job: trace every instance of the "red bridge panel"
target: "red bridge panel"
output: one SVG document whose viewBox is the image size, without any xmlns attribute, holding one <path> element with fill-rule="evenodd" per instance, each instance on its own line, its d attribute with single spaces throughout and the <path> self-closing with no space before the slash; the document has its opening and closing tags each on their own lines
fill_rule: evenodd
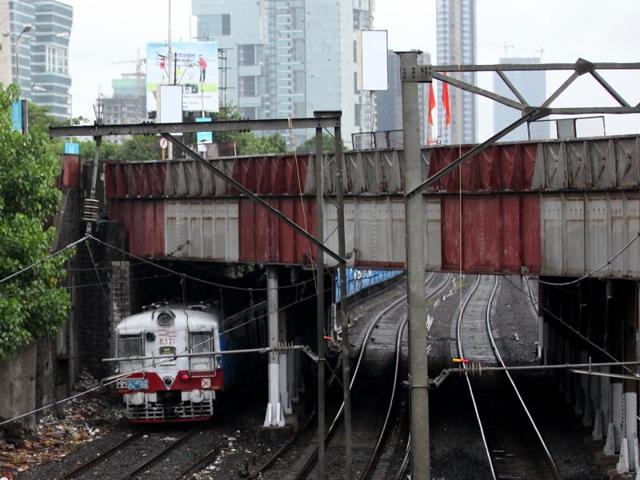
<svg viewBox="0 0 640 480">
<path fill-rule="evenodd" d="M 241 199 L 239 205 L 240 232 L 239 230 L 240 247 L 239 257 L 241 262 L 260 263 L 309 264 L 315 256 L 315 248 L 312 249 L 308 240 L 259 206 L 247 199 Z M 314 235 L 316 228 L 315 200 L 295 198 L 272 200 L 268 202 L 283 212 L 293 221 Z"/>
<path fill-rule="evenodd" d="M 521 191 L 531 190 L 538 145 L 534 143 L 527 144 L 515 144 L 495 145 L 462 164 L 462 190 L 466 192 L 473 191 Z M 429 176 L 434 174 L 454 161 L 461 155 L 471 150 L 469 146 L 450 146 L 430 149 Z M 430 191 L 440 191 L 455 192 L 460 189 L 460 170 L 456 169 L 432 186 Z"/>
<path fill-rule="evenodd" d="M 528 270 L 537 273 L 540 269 L 540 222 L 539 199 L 534 196 L 508 196 L 492 197 L 464 197 L 462 204 L 462 224 L 460 224 L 460 205 L 458 197 L 449 196 L 442 198 L 442 218 L 441 222 L 442 242 L 442 271 L 456 271 L 460 269 L 460 243 L 462 239 L 463 249 L 462 270 L 476 272 L 504 272 L 519 273 L 522 266 L 527 266 Z"/>
<path fill-rule="evenodd" d="M 120 221 L 125 225 L 128 236 L 129 252 L 135 255 L 149 257 L 160 257 L 165 255 L 164 240 L 164 203 L 160 201 L 133 201 L 122 200 L 118 201 L 110 201 L 109 212 L 111 219 Z"/>
</svg>

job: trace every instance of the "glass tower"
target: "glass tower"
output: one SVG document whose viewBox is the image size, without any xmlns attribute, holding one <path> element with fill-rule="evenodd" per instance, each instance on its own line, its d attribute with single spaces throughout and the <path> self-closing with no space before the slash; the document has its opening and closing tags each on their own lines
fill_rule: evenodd
<svg viewBox="0 0 640 480">
<path fill-rule="evenodd" d="M 436 7 L 437 47 L 437 60 L 439 65 L 452 64 L 476 64 L 476 0 L 437 0 Z M 453 87 L 449 87 L 449 94 L 451 109 L 451 122 L 449 126 L 445 126 L 445 116 L 443 108 L 438 108 L 438 134 L 442 144 L 476 143 L 476 100 L 473 94 L 469 92 L 465 92 Z M 472 71 L 451 75 L 475 85 L 477 76 Z M 442 85 L 438 85 L 437 103 L 441 105 Z"/>
<path fill-rule="evenodd" d="M 60 119 L 70 118 L 71 114 L 71 98 L 69 92 L 71 84 L 68 55 L 73 13 L 72 7 L 56 0 L 0 0 L 0 18 L 6 19 L 0 26 L 3 41 L 0 53 L 0 83 L 18 83 L 21 89 L 21 96 L 37 104 L 47 106 L 51 115 Z"/>
<path fill-rule="evenodd" d="M 342 110 L 343 139 L 348 143 L 351 133 L 371 130 L 373 126 L 372 105 L 370 93 L 357 91 L 356 74 L 357 70 L 356 43 L 358 31 L 371 27 L 371 0 L 192 0 L 192 12 L 197 18 L 199 40 L 216 40 L 226 60 L 220 62 L 221 105 L 234 104 L 246 118 L 279 118 L 312 116 L 315 110 Z"/>
</svg>

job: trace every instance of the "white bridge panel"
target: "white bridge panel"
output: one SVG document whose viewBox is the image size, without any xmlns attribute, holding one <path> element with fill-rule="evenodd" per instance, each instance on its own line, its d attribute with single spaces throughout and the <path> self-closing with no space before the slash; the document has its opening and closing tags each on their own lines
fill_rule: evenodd
<svg viewBox="0 0 640 480">
<path fill-rule="evenodd" d="M 213 201 L 167 201 L 165 205 L 165 254 L 172 257 L 210 260 L 230 262 L 237 262 L 239 258 L 239 215 L 238 202 L 234 200 L 217 200 Z"/>
</svg>

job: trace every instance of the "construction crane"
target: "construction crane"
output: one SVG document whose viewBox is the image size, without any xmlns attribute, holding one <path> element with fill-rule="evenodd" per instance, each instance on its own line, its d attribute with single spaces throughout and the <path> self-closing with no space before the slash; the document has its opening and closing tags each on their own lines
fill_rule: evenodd
<svg viewBox="0 0 640 480">
<path fill-rule="evenodd" d="M 141 58 L 139 49 L 137 52 L 137 58 L 134 60 L 129 60 L 109 63 L 109 65 L 134 64 L 136 65 L 136 69 L 135 73 L 136 79 L 136 94 L 140 94 L 144 95 L 144 89 L 142 84 L 143 80 L 145 74 L 142 66 L 146 64 L 146 58 Z"/>
<path fill-rule="evenodd" d="M 488 46 L 502 48 L 504 49 L 504 56 L 505 58 L 509 56 L 508 53 L 509 49 L 514 49 L 516 45 L 508 44 L 505 40 L 505 42 L 501 44 L 491 43 L 485 43 L 482 45 Z"/>
</svg>

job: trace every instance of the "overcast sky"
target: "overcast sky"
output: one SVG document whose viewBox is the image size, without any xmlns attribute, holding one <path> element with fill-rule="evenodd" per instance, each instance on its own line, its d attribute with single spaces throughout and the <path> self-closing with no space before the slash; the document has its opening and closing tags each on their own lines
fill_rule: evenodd
<svg viewBox="0 0 640 480">
<path fill-rule="evenodd" d="M 640 17 L 640 0 L 634 0 L 477 0 L 477 63 L 495 63 L 507 52 L 509 56 L 539 56 L 542 49 L 543 62 L 573 62 L 579 57 L 594 61 L 640 62 L 637 21 Z M 71 40 L 71 67 L 74 116 L 82 115 L 93 120 L 92 104 L 99 93 L 111 95 L 111 80 L 121 73 L 134 71 L 137 52 L 143 57 L 147 41 L 167 40 L 168 26 L 168 0 L 63 0 L 74 6 L 74 22 Z M 431 53 L 434 63 L 436 58 L 435 17 L 435 0 L 375 0 L 374 27 L 389 31 L 389 47 L 396 50 L 419 49 Z M 593 83 L 592 79 L 584 75 L 553 105 L 560 106 L 615 105 L 608 95 Z M 191 0 L 173 0 L 172 27 L 174 40 L 186 40 L 197 34 L 191 15 Z M 633 105 L 640 102 L 640 72 L 611 72 L 604 75 Z M 607 133 L 627 133 L 640 131 L 640 117 L 627 116 L 607 119 Z M 479 137 L 484 139 L 493 132 L 491 102 L 482 98 L 479 102 Z M 547 80 L 547 92 L 561 83 L 569 73 L 551 74 Z M 491 77 L 482 75 L 477 79 L 480 86 L 491 88 Z"/>
</svg>

